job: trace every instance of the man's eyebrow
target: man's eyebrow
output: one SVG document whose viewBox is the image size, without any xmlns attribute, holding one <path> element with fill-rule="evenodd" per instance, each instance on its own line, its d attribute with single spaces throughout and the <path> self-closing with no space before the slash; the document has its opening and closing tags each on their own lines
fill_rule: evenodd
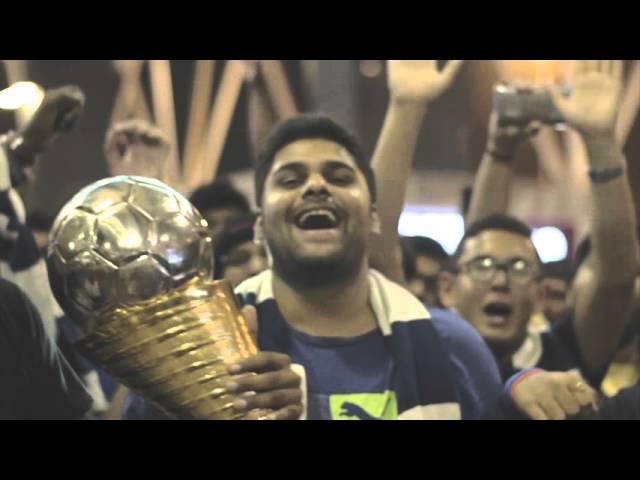
<svg viewBox="0 0 640 480">
<path fill-rule="evenodd" d="M 350 165 L 346 163 L 339 161 L 332 160 L 328 160 L 324 165 L 324 169 L 332 169 L 334 170 L 343 168 L 355 172 L 355 169 Z"/>
<path fill-rule="evenodd" d="M 298 173 L 301 172 L 306 171 L 307 167 L 301 162 L 291 162 L 278 167 L 274 172 L 274 174 L 277 174 L 281 172 L 285 172 L 290 171 Z"/>
</svg>

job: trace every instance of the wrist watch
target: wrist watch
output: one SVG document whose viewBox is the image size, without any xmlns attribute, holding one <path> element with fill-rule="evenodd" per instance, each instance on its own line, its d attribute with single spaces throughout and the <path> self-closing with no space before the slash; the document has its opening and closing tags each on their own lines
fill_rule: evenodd
<svg viewBox="0 0 640 480">
<path fill-rule="evenodd" d="M 597 183 L 601 184 L 606 183 L 617 178 L 621 176 L 625 173 L 625 168 L 622 166 L 618 167 L 598 168 L 590 168 L 588 172 L 590 178 L 593 183 Z"/>
</svg>

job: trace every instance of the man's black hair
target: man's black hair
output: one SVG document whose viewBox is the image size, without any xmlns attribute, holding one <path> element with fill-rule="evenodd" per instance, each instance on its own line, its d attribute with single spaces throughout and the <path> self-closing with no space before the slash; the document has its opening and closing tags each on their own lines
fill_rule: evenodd
<svg viewBox="0 0 640 480">
<path fill-rule="evenodd" d="M 259 156 L 254 178 L 255 182 L 256 202 L 259 207 L 262 203 L 262 197 L 266 180 L 277 152 L 286 146 L 297 141 L 307 139 L 324 139 L 332 141 L 344 147 L 352 156 L 357 166 L 362 172 L 365 178 L 373 204 L 376 199 L 376 191 L 374 173 L 356 137 L 344 127 L 326 115 L 304 114 L 289 119 L 276 126 L 269 136 Z"/>
<path fill-rule="evenodd" d="M 216 182 L 200 187 L 191 195 L 190 200 L 193 205 L 202 213 L 212 209 L 229 208 L 236 208 L 243 213 L 250 213 L 250 206 L 246 197 L 239 191 L 227 180 L 218 180 Z"/>
<path fill-rule="evenodd" d="M 254 225 L 257 218 L 251 213 L 229 219 L 225 224 L 215 243 L 214 250 L 214 279 L 223 279 L 225 267 L 222 260 L 224 256 L 236 247 L 244 243 L 253 241 L 254 235 Z"/>
<path fill-rule="evenodd" d="M 543 264 L 543 276 L 546 278 L 550 278 L 562 280 L 566 282 L 570 282 L 572 278 L 573 274 L 572 263 L 567 259 L 563 259 L 565 260 L 550 262 Z"/>
<path fill-rule="evenodd" d="M 442 265 L 448 260 L 449 256 L 440 243 L 433 239 L 428 237 L 421 237 L 409 237 L 408 239 L 411 244 L 412 245 L 416 255 L 428 257 L 436 261 L 441 265 Z"/>
<path fill-rule="evenodd" d="M 477 236 L 487 230 L 499 230 L 509 232 L 526 238 L 531 239 L 532 231 L 531 227 L 524 222 L 512 216 L 504 214 L 493 214 L 476 221 L 469 225 L 453 256 L 452 260 L 456 262 L 462 254 L 464 247 L 466 241 Z M 540 260 L 536 250 L 536 257 L 541 264 Z"/>
</svg>

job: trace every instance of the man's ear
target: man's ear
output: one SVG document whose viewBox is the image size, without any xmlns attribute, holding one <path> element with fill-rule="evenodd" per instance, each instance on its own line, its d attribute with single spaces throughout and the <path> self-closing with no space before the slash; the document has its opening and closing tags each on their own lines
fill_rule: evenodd
<svg viewBox="0 0 640 480">
<path fill-rule="evenodd" d="M 263 217 L 260 212 L 257 216 L 254 226 L 254 243 L 265 245 L 264 233 L 263 222 Z"/>
<path fill-rule="evenodd" d="M 371 210 L 371 229 L 370 233 L 374 234 L 379 235 L 382 233 L 381 221 L 378 213 L 377 208 L 374 204 Z"/>
</svg>

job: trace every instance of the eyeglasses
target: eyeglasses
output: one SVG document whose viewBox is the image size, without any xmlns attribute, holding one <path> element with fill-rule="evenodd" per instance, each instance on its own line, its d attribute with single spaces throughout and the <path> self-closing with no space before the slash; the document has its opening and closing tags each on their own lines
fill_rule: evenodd
<svg viewBox="0 0 640 480">
<path fill-rule="evenodd" d="M 461 265 L 466 272 L 472 279 L 482 282 L 491 282 L 494 278 L 497 271 L 502 270 L 509 275 L 510 279 L 519 284 L 526 284 L 536 277 L 537 271 L 534 266 L 524 259 L 518 258 L 513 259 L 507 262 L 501 263 L 494 258 L 489 256 L 474 259 Z"/>
</svg>

